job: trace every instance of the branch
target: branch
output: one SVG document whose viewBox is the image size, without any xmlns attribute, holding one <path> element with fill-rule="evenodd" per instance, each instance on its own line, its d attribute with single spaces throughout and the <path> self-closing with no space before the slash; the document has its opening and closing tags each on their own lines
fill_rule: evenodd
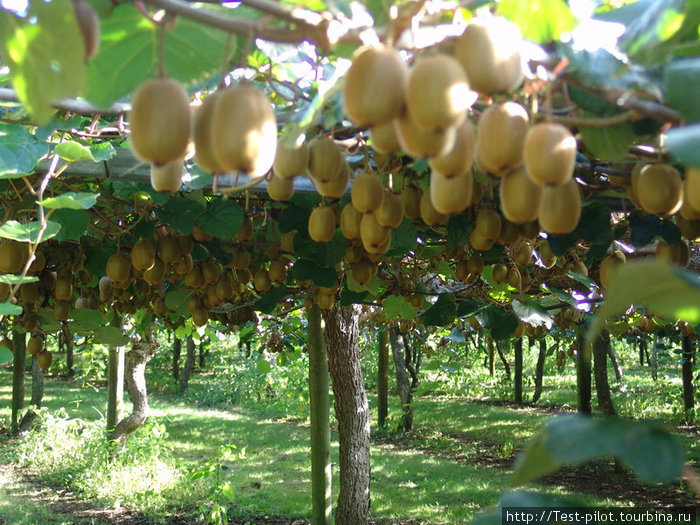
<svg viewBox="0 0 700 525">
<path fill-rule="evenodd" d="M 56 109 L 77 113 L 82 115 L 93 114 L 101 114 L 105 115 L 112 114 L 120 114 L 127 113 L 130 109 L 130 104 L 122 103 L 116 103 L 107 108 L 100 108 L 85 101 L 73 99 L 60 99 L 51 105 Z M 9 102 L 20 102 L 15 90 L 11 88 L 0 87 L 0 101 Z"/>
<path fill-rule="evenodd" d="M 598 128 L 607 127 L 624 123 L 639 119 L 640 117 L 635 111 L 631 110 L 619 114 L 608 117 L 580 117 L 554 116 L 550 119 L 564 125 L 574 127 L 594 127 Z M 539 113 L 536 115 L 539 120 L 549 118 L 544 113 Z"/>
<path fill-rule="evenodd" d="M 227 32 L 246 37 L 254 36 L 269 41 L 281 43 L 296 44 L 306 40 L 323 49 L 328 50 L 340 41 L 344 41 L 361 44 L 360 39 L 338 34 L 341 29 L 340 24 L 331 24 L 331 20 L 319 16 L 315 24 L 311 16 L 302 16 L 303 10 L 294 10 L 290 11 L 273 5 L 265 0 L 248 0 L 243 2 L 251 7 L 268 13 L 274 16 L 296 24 L 295 28 L 276 28 L 254 20 L 245 20 L 223 17 L 216 14 L 192 7 L 177 0 L 142 0 L 146 3 L 166 10 L 170 12 Z"/>
</svg>

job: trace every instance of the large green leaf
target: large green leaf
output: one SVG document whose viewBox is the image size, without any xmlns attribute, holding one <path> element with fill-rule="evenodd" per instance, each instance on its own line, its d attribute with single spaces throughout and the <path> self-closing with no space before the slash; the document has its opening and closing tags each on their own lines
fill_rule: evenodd
<svg viewBox="0 0 700 525">
<path fill-rule="evenodd" d="M 23 312 L 23 308 L 21 306 L 6 302 L 0 302 L 0 315 L 19 315 Z"/>
<path fill-rule="evenodd" d="M 443 326 L 452 322 L 456 316 L 457 306 L 454 295 L 449 293 L 444 293 L 439 295 L 438 300 L 421 315 L 421 319 L 426 326 Z"/>
<path fill-rule="evenodd" d="M 311 281 L 317 286 L 326 287 L 332 287 L 336 283 L 337 277 L 335 268 L 331 267 L 321 267 L 315 260 L 299 259 L 294 264 L 290 271 L 290 277 L 298 282 Z"/>
<path fill-rule="evenodd" d="M 686 165 L 700 168 L 700 150 L 697 146 L 700 142 L 700 124 L 693 124 L 691 125 L 674 128 L 668 131 L 666 135 L 665 146 L 671 154 L 677 161 Z"/>
<path fill-rule="evenodd" d="M 142 82 L 154 76 L 157 70 L 157 60 L 159 29 L 131 5 L 120 5 L 115 8 L 109 18 L 102 20 L 100 52 L 90 63 L 87 70 L 87 81 L 86 98 L 99 106 L 107 106 L 131 92 Z M 174 29 L 167 32 L 164 49 L 164 65 L 168 75 L 186 84 L 199 82 L 216 73 L 221 67 L 227 36 L 224 32 L 180 16 Z M 231 46 L 232 53 L 236 46 Z"/>
<path fill-rule="evenodd" d="M 585 146 L 592 156 L 600 160 L 609 161 L 614 161 L 621 160 L 627 153 L 636 140 L 636 136 L 632 123 L 626 122 L 618 125 L 602 127 L 583 126 L 579 128 L 583 142 Z"/>
<path fill-rule="evenodd" d="M 95 161 L 91 149 L 75 141 L 66 141 L 56 145 L 53 152 L 64 160 L 71 162 L 86 160 Z"/>
<path fill-rule="evenodd" d="M 549 330 L 553 324 L 553 317 L 544 309 L 542 305 L 535 301 L 530 301 L 522 302 L 514 299 L 511 304 L 514 312 L 522 322 L 537 326 L 544 325 Z"/>
<path fill-rule="evenodd" d="M 164 207 L 156 211 L 156 214 L 161 221 L 184 235 L 190 234 L 196 219 L 200 215 L 205 211 L 205 206 L 199 202 L 191 199 L 183 198 L 173 198 L 168 200 Z"/>
<path fill-rule="evenodd" d="M 42 242 L 54 237 L 59 232 L 61 227 L 59 223 L 48 220 L 46 222 L 46 228 L 39 239 L 41 227 L 40 222 L 34 221 L 27 223 L 20 223 L 15 220 L 7 220 L 0 228 L 0 237 L 15 240 L 21 242 L 30 242 L 34 243 L 38 240 Z"/>
<path fill-rule="evenodd" d="M 48 153 L 49 147 L 47 143 L 29 132 L 22 126 L 4 123 L 0 122 L 0 179 L 7 178 L 18 178 L 32 172 L 36 166 L 40 158 Z"/>
<path fill-rule="evenodd" d="M 39 280 L 38 277 L 32 276 L 26 276 L 6 274 L 0 274 L 0 283 L 3 283 L 11 285 L 22 283 L 36 282 Z"/>
<path fill-rule="evenodd" d="M 695 323 L 700 322 L 700 274 L 654 259 L 633 260 L 621 266 L 616 272 L 612 283 L 606 293 L 605 300 L 602 304 L 587 334 L 587 340 L 591 342 L 604 325 L 606 320 L 622 313 L 631 305 L 647 308 L 656 314 Z"/>
<path fill-rule="evenodd" d="M 115 326 L 101 326 L 93 331 L 93 343 L 102 344 L 112 346 L 119 346 L 126 345 L 129 341 L 129 337 L 123 334 L 121 329 Z"/>
<path fill-rule="evenodd" d="M 476 316 L 481 326 L 490 332 L 491 337 L 495 340 L 502 340 L 511 338 L 514 331 L 517 328 L 519 321 L 518 317 L 503 306 L 496 304 L 491 304 L 477 313 Z"/>
<path fill-rule="evenodd" d="M 391 319 L 414 319 L 417 314 L 417 308 L 407 302 L 403 296 L 390 295 L 382 301 L 382 305 L 386 318 Z"/>
<path fill-rule="evenodd" d="M 191 289 L 175 289 L 167 292 L 165 296 L 165 305 L 172 311 L 181 315 L 187 315 L 186 302 L 189 296 L 193 293 Z"/>
<path fill-rule="evenodd" d="M 13 360 L 13 354 L 11 350 L 7 348 L 3 347 L 0 347 L 0 365 L 10 362 Z"/>
<path fill-rule="evenodd" d="M 25 16 L 19 16 L 7 10 L 0 10 L 0 53 L 5 63 L 10 67 L 12 82 L 18 97 L 34 120 L 40 125 L 48 122 L 54 112 L 50 104 L 61 98 L 76 96 L 82 92 L 85 82 L 85 57 L 83 41 L 75 19 L 72 0 L 52 0 L 51 2 L 37 1 L 30 2 Z"/>
<path fill-rule="evenodd" d="M 204 233 L 223 239 L 229 239 L 233 238 L 240 228 L 243 223 L 244 215 L 243 209 L 233 200 L 226 200 L 216 199 L 209 202 L 205 211 L 197 217 L 197 223 Z"/>
<path fill-rule="evenodd" d="M 255 303 L 254 308 L 258 311 L 268 314 L 272 312 L 275 308 L 286 295 L 288 291 L 285 285 L 278 288 L 272 288 L 269 290 Z"/>
<path fill-rule="evenodd" d="M 57 209 L 51 214 L 51 219 L 62 226 L 55 238 L 58 241 L 79 240 L 86 232 L 91 220 L 90 215 L 84 209 Z"/>
<path fill-rule="evenodd" d="M 75 333 L 89 334 L 107 325 L 105 317 L 99 310 L 83 309 L 74 309 L 71 313 L 71 328 Z"/>
<path fill-rule="evenodd" d="M 44 199 L 38 203 L 47 208 L 56 209 L 70 209 L 74 210 L 89 209 L 97 203 L 97 194 L 91 193 L 84 193 L 68 192 L 57 196 Z"/>
<path fill-rule="evenodd" d="M 692 96 L 688 96 L 688 86 L 700 85 L 700 58 L 690 58 L 688 59 L 673 61 L 665 67 L 663 80 L 666 99 L 666 103 L 671 107 L 681 112 L 685 121 L 690 122 L 700 121 L 700 98 Z"/>
<path fill-rule="evenodd" d="M 416 242 L 417 230 L 413 222 L 405 218 L 404 219 L 397 229 L 392 230 L 391 237 L 391 244 L 390 248 L 384 256 L 387 257 L 399 257 L 410 252 L 416 248 Z"/>
<path fill-rule="evenodd" d="M 554 40 L 558 40 L 562 33 L 570 31 L 574 28 L 576 21 L 568 6 L 564 0 L 533 0 L 525 2 L 521 0 L 501 0 L 498 4 L 498 13 L 512 21 L 519 27 L 525 38 L 541 44 Z"/>
<path fill-rule="evenodd" d="M 629 217 L 629 221 L 631 230 L 631 237 L 632 245 L 638 248 L 645 246 L 651 242 L 657 236 L 661 237 L 669 244 L 673 246 L 677 245 L 681 240 L 681 233 L 679 228 L 672 220 L 666 219 L 661 219 L 659 216 L 642 213 L 632 212 Z"/>
<path fill-rule="evenodd" d="M 334 267 L 342 260 L 346 250 L 347 244 L 347 240 L 338 229 L 336 231 L 332 240 L 325 243 L 319 243 L 298 234 L 294 236 L 294 254 L 301 258 L 316 261 L 320 267 Z"/>
</svg>

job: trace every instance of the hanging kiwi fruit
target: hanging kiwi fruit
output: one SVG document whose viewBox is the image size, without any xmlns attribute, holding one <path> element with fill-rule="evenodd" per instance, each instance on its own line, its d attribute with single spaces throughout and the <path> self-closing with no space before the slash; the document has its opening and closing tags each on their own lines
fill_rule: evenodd
<svg viewBox="0 0 700 525">
<path fill-rule="evenodd" d="M 522 162 L 524 141 L 529 127 L 529 117 L 525 108 L 516 102 L 507 101 L 489 106 L 479 119 L 477 131 L 477 159 L 481 168 L 492 175 L 501 176 Z"/>
<path fill-rule="evenodd" d="M 533 182 L 539 185 L 560 185 L 566 183 L 572 178 L 576 161 L 577 145 L 575 137 L 565 126 L 552 122 L 544 122 L 532 126 L 526 134 L 523 147 L 523 158 L 527 174 Z"/>
</svg>

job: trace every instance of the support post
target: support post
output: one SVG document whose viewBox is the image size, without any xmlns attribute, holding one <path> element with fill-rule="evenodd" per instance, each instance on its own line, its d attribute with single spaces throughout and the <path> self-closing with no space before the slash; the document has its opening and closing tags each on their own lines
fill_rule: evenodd
<svg viewBox="0 0 700 525">
<path fill-rule="evenodd" d="M 14 347 L 13 364 L 13 380 L 11 410 L 11 433 L 16 434 L 19 430 L 19 414 L 24 407 L 25 389 L 25 383 L 26 349 L 26 334 L 13 331 L 13 343 Z"/>
</svg>

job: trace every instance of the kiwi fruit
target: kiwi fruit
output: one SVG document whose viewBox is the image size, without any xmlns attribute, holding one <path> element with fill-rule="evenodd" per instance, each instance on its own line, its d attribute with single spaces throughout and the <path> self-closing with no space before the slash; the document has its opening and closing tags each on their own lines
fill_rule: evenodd
<svg viewBox="0 0 700 525">
<path fill-rule="evenodd" d="M 262 267 L 257 269 L 253 275 L 253 284 L 255 289 L 259 292 L 263 293 L 268 291 L 271 287 L 271 281 L 268 272 Z"/>
<path fill-rule="evenodd" d="M 312 179 L 319 195 L 329 198 L 340 198 L 346 193 L 347 187 L 352 171 L 347 163 L 343 161 L 343 165 L 338 176 L 332 180 L 325 182 L 316 179 Z"/>
<path fill-rule="evenodd" d="M 645 165 L 641 170 L 636 186 L 636 193 L 642 208 L 649 213 L 656 214 L 673 214 L 680 210 L 683 200 L 683 185 L 678 171 L 670 165 L 659 163 Z"/>
<path fill-rule="evenodd" d="M 2 282 L 0 282 L 0 301 L 1 301 L 7 298 L 10 292 L 10 288 L 11 288 L 9 284 Z"/>
<path fill-rule="evenodd" d="M 225 171 L 240 171 L 254 177 L 263 175 L 269 171 L 274 161 L 277 143 L 277 127 L 275 115 L 270 102 L 263 92 L 250 85 L 235 85 L 221 90 L 216 99 L 211 124 L 212 151 L 217 162 Z"/>
<path fill-rule="evenodd" d="M 271 282 L 275 283 L 279 283 L 283 282 L 286 278 L 287 273 L 287 269 L 285 265 L 282 261 L 278 260 L 274 260 L 270 262 L 268 270 L 268 274 Z"/>
<path fill-rule="evenodd" d="M 605 289 L 609 288 L 614 276 L 620 265 L 625 264 L 626 258 L 622 252 L 618 250 L 614 250 L 611 254 L 605 257 L 601 262 L 599 268 L 599 279 L 602 286 Z"/>
<path fill-rule="evenodd" d="M 65 321 L 69 318 L 71 311 L 71 305 L 69 301 L 56 300 L 53 306 L 53 310 L 54 318 L 58 321 Z"/>
<path fill-rule="evenodd" d="M 423 193 L 419 187 L 412 184 L 405 187 L 400 195 L 404 205 L 404 215 L 411 220 L 419 218 L 421 216 L 420 209 L 420 203 Z"/>
<path fill-rule="evenodd" d="M 449 215 L 460 213 L 470 205 L 472 200 L 473 182 L 473 177 L 471 172 L 466 172 L 456 176 L 448 177 L 437 171 L 432 171 L 430 178 L 429 194 L 431 202 L 435 210 L 442 214 Z"/>
<path fill-rule="evenodd" d="M 201 327 L 207 324 L 209 319 L 209 315 L 207 309 L 202 306 L 198 308 L 191 312 L 191 317 L 192 321 L 197 327 Z"/>
<path fill-rule="evenodd" d="M 76 0 L 74 3 L 74 11 L 76 20 L 83 42 L 85 53 L 85 62 L 90 61 L 97 53 L 99 49 L 100 37 L 100 21 L 95 11 L 89 3 L 85 0 Z"/>
<path fill-rule="evenodd" d="M 480 236 L 476 228 L 474 228 L 470 234 L 470 244 L 473 249 L 480 251 L 486 251 L 490 249 L 494 244 L 494 240 L 490 239 L 486 239 Z"/>
<path fill-rule="evenodd" d="M 12 352 L 14 352 L 14 345 L 13 341 L 9 338 L 7 337 L 3 337 L 0 341 L 0 347 L 5 348 L 11 351 Z"/>
<path fill-rule="evenodd" d="M 484 262 L 482 257 L 478 253 L 474 253 L 468 258 L 467 263 L 467 267 L 470 274 L 481 274 L 484 268 Z"/>
<path fill-rule="evenodd" d="M 519 291 L 521 291 L 523 287 L 522 284 L 522 276 L 519 270 L 515 267 L 510 267 L 507 272 L 506 278 L 506 282 L 512 287 Z"/>
<path fill-rule="evenodd" d="M 10 240 L 0 243 L 0 273 L 7 274 L 18 274 L 22 269 L 25 263 L 25 251 L 20 243 Z"/>
<path fill-rule="evenodd" d="M 500 182 L 499 193 L 501 210 L 506 219 L 514 223 L 519 224 L 530 222 L 537 219 L 542 196 L 542 187 L 532 182 L 533 181 L 527 175 L 524 168 L 519 167 L 503 177 Z"/>
<path fill-rule="evenodd" d="M 176 237 L 168 236 L 160 239 L 158 246 L 157 253 L 162 262 L 169 264 L 179 260 L 181 253 L 178 238 Z"/>
<path fill-rule="evenodd" d="M 685 198 L 696 213 L 700 214 L 700 168 L 688 167 L 685 173 Z"/>
<path fill-rule="evenodd" d="M 683 201 L 678 213 L 683 219 L 690 221 L 695 221 L 700 220 L 700 209 L 696 209 L 692 206 L 690 198 L 690 192 L 688 188 L 689 183 L 689 179 L 687 175 L 683 182 L 683 194 L 684 196 Z"/>
<path fill-rule="evenodd" d="M 581 195 L 578 185 L 573 177 L 567 182 L 558 186 L 544 186 L 542 190 L 542 198 L 538 215 L 539 224 L 544 231 L 551 234 L 564 234 L 572 232 L 578 224 L 581 214 Z"/>
<path fill-rule="evenodd" d="M 309 147 L 308 143 L 302 143 L 300 146 L 291 148 L 286 146 L 281 136 L 278 140 L 275 157 L 272 168 L 274 175 L 283 179 L 291 179 L 305 173 L 308 167 L 309 161 Z"/>
<path fill-rule="evenodd" d="M 502 222 L 500 214 L 496 210 L 489 208 L 484 208 L 478 214 L 475 225 L 475 230 L 481 238 L 489 240 L 494 240 L 498 238 L 500 234 Z"/>
<path fill-rule="evenodd" d="M 166 192 L 170 193 L 178 191 L 182 184 L 182 178 L 184 171 L 183 158 L 178 158 L 162 164 L 151 164 L 150 169 L 150 180 L 152 188 L 159 192 Z"/>
<path fill-rule="evenodd" d="M 356 209 L 350 202 L 342 208 L 340 219 L 340 224 L 341 230 L 346 239 L 360 239 L 360 226 L 363 214 Z"/>
<path fill-rule="evenodd" d="M 477 129 L 476 155 L 481 168 L 488 173 L 497 176 L 501 176 L 520 164 L 523 158 L 523 147 L 529 124 L 529 118 L 526 110 L 521 104 L 510 101 L 490 105 L 480 117 Z"/>
<path fill-rule="evenodd" d="M 533 243 L 529 240 L 525 239 L 513 245 L 512 255 L 513 253 L 513 259 L 516 264 L 520 266 L 526 266 L 531 262 L 534 251 Z"/>
<path fill-rule="evenodd" d="M 73 280 L 71 274 L 65 274 L 57 277 L 54 289 L 54 296 L 56 300 L 63 301 L 71 301 L 73 294 Z M 129 263 L 126 259 L 127 270 L 127 274 L 129 270 Z M 109 260 L 108 263 L 109 266 Z"/>
<path fill-rule="evenodd" d="M 292 253 L 294 252 L 294 243 L 293 239 L 296 234 L 296 229 L 288 232 L 282 233 L 280 237 L 280 248 L 283 252 Z"/>
<path fill-rule="evenodd" d="M 345 113 L 352 122 L 359 126 L 373 126 L 387 123 L 397 116 L 404 106 L 406 85 L 408 77 L 408 70 L 404 61 L 396 49 L 381 45 L 361 48 L 353 58 L 352 63 L 346 74 L 342 94 L 343 105 Z"/>
<path fill-rule="evenodd" d="M 253 237 L 254 229 L 252 221 L 249 215 L 245 215 L 242 223 L 240 228 L 236 233 L 236 237 L 238 241 L 243 242 L 249 241 Z"/>
<path fill-rule="evenodd" d="M 572 177 L 576 161 L 577 145 L 575 137 L 565 126 L 552 122 L 544 122 L 532 126 L 527 132 L 523 147 L 523 158 L 527 174 L 534 183 L 541 185 L 560 185 L 569 181 Z"/>
<path fill-rule="evenodd" d="M 470 172 L 472 168 L 474 158 L 475 140 L 475 131 L 474 126 L 470 120 L 465 119 L 463 123 L 456 128 L 454 144 L 450 150 L 444 154 L 439 156 L 430 158 L 428 164 L 434 172 L 436 171 L 447 177 L 451 177 L 464 174 Z"/>
<path fill-rule="evenodd" d="M 360 173 L 354 178 L 351 190 L 351 200 L 354 207 L 359 211 L 363 213 L 367 213 L 376 210 L 381 206 L 384 196 L 384 188 L 381 179 L 373 172 L 366 171 Z"/>
<path fill-rule="evenodd" d="M 434 157 L 443 155 L 450 151 L 456 139 L 456 131 L 455 127 L 450 127 L 443 130 L 428 131 L 420 128 L 414 123 L 407 112 L 405 112 L 394 120 L 395 130 L 402 150 L 413 158 Z"/>
<path fill-rule="evenodd" d="M 201 267 L 203 279 L 206 284 L 212 284 L 218 281 L 221 275 L 221 269 L 218 263 L 213 259 L 208 259 L 202 263 Z"/>
<path fill-rule="evenodd" d="M 34 253 L 34 257 L 28 269 L 28 273 L 33 274 L 39 273 L 43 271 L 46 265 L 46 257 L 43 251 L 38 250 Z M 29 257 L 29 251 L 27 251 L 27 257 Z M 29 245 L 26 245 L 28 249 L 29 249 Z"/>
<path fill-rule="evenodd" d="M 143 240 L 138 242 L 132 247 L 130 256 L 131 258 L 131 263 L 136 270 L 141 271 L 145 271 L 152 267 L 155 262 L 156 252 L 153 242 L 150 240 Z"/>
<path fill-rule="evenodd" d="M 345 164 L 342 151 L 333 140 L 327 137 L 322 136 L 312 139 L 309 143 L 309 158 L 307 170 L 310 177 L 316 181 L 327 183 L 340 176 Z"/>
<path fill-rule="evenodd" d="M 700 240 L 700 220 L 692 220 L 686 219 L 682 216 L 676 216 L 676 223 L 680 230 L 683 238 L 688 240 L 695 241 Z"/>
<path fill-rule="evenodd" d="M 430 193 L 429 192 L 422 195 L 420 202 L 420 215 L 424 223 L 429 226 L 436 226 L 441 225 L 447 222 L 448 216 L 447 214 L 443 214 L 436 210 L 431 201 Z"/>
<path fill-rule="evenodd" d="M 164 262 L 158 257 L 156 257 L 153 265 L 150 269 L 146 270 L 143 274 L 143 279 L 148 283 L 155 286 L 159 286 L 162 282 L 164 277 L 166 268 Z"/>
<path fill-rule="evenodd" d="M 517 26 L 504 18 L 495 16 L 480 16 L 471 20 L 463 33 L 455 42 L 454 55 L 466 72 L 471 88 L 479 92 L 488 94 L 512 91 L 521 84 L 523 76 L 521 62 L 522 37 Z"/>
<path fill-rule="evenodd" d="M 360 236 L 364 248 L 369 252 L 384 244 L 391 234 L 391 230 L 378 223 L 374 213 L 365 213 L 362 217 L 360 227 Z"/>
<path fill-rule="evenodd" d="M 351 265 L 350 269 L 350 273 L 353 280 L 362 285 L 363 285 L 370 281 L 374 274 L 374 266 L 371 262 L 366 259 L 363 259 L 358 262 Z"/>
<path fill-rule="evenodd" d="M 213 173 L 221 173 L 225 171 L 215 158 L 213 150 L 212 121 L 218 96 L 221 91 L 216 91 L 205 98 L 200 105 L 196 108 L 192 121 L 192 133 L 194 144 L 194 161 L 204 170 Z"/>
<path fill-rule="evenodd" d="M 465 260 L 461 260 L 456 263 L 455 268 L 455 279 L 462 282 L 466 282 L 469 276 L 468 262 Z"/>
<path fill-rule="evenodd" d="M 436 54 L 419 58 L 411 71 L 408 82 L 406 96 L 406 108 L 411 121 L 419 128 L 426 131 L 441 131 L 461 124 L 466 116 L 466 112 L 476 99 L 476 94 L 470 90 L 466 74 L 458 61 L 450 55 L 442 54 Z"/>
<path fill-rule="evenodd" d="M 680 260 L 681 252 L 681 246 L 682 242 L 672 246 L 668 244 L 664 241 L 660 240 L 657 244 L 655 251 L 655 258 L 666 262 L 670 262 L 678 264 Z"/>
<path fill-rule="evenodd" d="M 382 226 L 393 229 L 397 228 L 402 222 L 404 215 L 404 203 L 400 196 L 387 188 L 384 192 L 382 203 L 375 211 L 375 217 L 377 222 Z"/>
<path fill-rule="evenodd" d="M 37 282 L 29 282 L 21 285 L 19 290 L 20 292 L 20 299 L 23 304 L 27 305 L 33 303 L 39 299 L 39 287 Z"/>
<path fill-rule="evenodd" d="M 497 240 L 501 244 L 505 245 L 509 245 L 517 242 L 520 238 L 520 230 L 519 225 L 509 220 L 505 217 L 502 217 L 501 231 Z"/>
<path fill-rule="evenodd" d="M 336 225 L 335 213 L 331 207 L 322 205 L 314 208 L 311 212 L 308 223 L 308 231 L 310 238 L 316 242 L 329 242 L 334 236 Z"/>
<path fill-rule="evenodd" d="M 272 176 L 270 176 L 267 182 L 267 193 L 271 200 L 281 202 L 289 200 L 294 194 L 295 187 L 293 178 L 283 178 L 278 176 L 273 172 Z"/>
<path fill-rule="evenodd" d="M 137 88 L 132 98 L 132 106 L 129 116 L 131 146 L 136 156 L 142 160 L 157 165 L 161 165 L 184 157 L 189 142 L 191 114 L 186 90 L 177 82 L 168 78 L 159 78 L 146 81 Z"/>
<path fill-rule="evenodd" d="M 494 283 L 499 284 L 505 282 L 507 276 L 508 270 L 507 266 L 502 263 L 495 263 L 492 268 L 492 279 Z"/>
<path fill-rule="evenodd" d="M 33 356 L 39 355 L 44 349 L 44 345 L 43 341 L 40 337 L 32 335 L 27 341 L 26 345 L 26 349 L 27 353 Z"/>
<path fill-rule="evenodd" d="M 379 125 L 373 126 L 370 130 L 369 138 L 372 146 L 375 151 L 384 154 L 388 154 L 395 153 L 401 150 L 401 146 L 398 139 L 393 120 Z"/>
</svg>

